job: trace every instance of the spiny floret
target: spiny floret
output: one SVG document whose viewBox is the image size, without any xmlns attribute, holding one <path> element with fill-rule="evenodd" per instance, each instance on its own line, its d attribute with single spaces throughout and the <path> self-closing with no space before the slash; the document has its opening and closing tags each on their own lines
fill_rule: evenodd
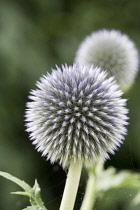
<svg viewBox="0 0 140 210">
<path fill-rule="evenodd" d="M 112 77 L 107 79 L 107 73 L 103 71 L 99 68 L 95 68 L 91 65 L 82 66 L 82 65 L 75 64 L 72 66 L 62 66 L 62 68 L 56 67 L 56 70 L 52 70 L 52 74 L 48 74 L 45 76 L 41 77 L 39 82 L 37 82 L 37 89 L 31 91 L 30 97 L 31 101 L 27 103 L 26 115 L 25 113 L 27 130 L 30 134 L 30 138 L 38 151 L 42 152 L 42 155 L 47 157 L 52 163 L 59 162 L 64 168 L 68 166 L 71 161 L 75 162 L 80 161 L 79 162 L 83 161 L 85 165 L 92 166 L 100 157 L 104 160 L 108 158 L 108 153 L 113 153 L 120 145 L 124 139 L 124 136 L 127 132 L 125 127 L 128 123 L 127 122 L 128 117 L 126 115 L 129 111 L 125 108 L 126 100 L 121 98 L 123 93 L 119 90 L 117 90 L 119 86 L 116 84 Z"/>
<path fill-rule="evenodd" d="M 76 53 L 76 56 L 75 61 L 80 63 L 81 64 L 93 64 L 102 68 L 103 69 L 108 71 L 108 75 L 110 76 L 114 76 L 121 88 L 124 90 L 128 89 L 132 84 L 133 83 L 138 71 L 139 61 L 139 54 L 137 49 L 136 48 L 134 43 L 130 40 L 128 36 L 123 34 L 119 31 L 115 30 L 107 30 L 103 29 L 93 33 L 85 38 L 84 40 L 80 45 Z"/>
</svg>

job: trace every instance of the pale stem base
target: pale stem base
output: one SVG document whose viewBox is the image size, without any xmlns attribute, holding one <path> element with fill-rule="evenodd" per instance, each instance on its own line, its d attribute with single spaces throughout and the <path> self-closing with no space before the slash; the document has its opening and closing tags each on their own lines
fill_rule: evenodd
<svg viewBox="0 0 140 210">
<path fill-rule="evenodd" d="M 81 173 L 82 168 L 82 164 L 80 163 L 75 163 L 71 162 L 68 173 L 66 182 L 64 191 L 60 207 L 60 210 L 73 210 L 76 197 L 79 184 Z"/>
</svg>

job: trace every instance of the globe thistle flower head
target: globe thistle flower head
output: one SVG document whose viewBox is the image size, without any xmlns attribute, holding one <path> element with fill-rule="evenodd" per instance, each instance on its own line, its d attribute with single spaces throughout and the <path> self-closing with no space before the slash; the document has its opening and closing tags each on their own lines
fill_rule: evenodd
<svg viewBox="0 0 140 210">
<path fill-rule="evenodd" d="M 37 149 L 39 151 L 53 163 L 58 162 L 65 168 L 73 161 L 74 163 L 83 161 L 85 165 L 93 166 L 100 157 L 104 160 L 108 158 L 108 153 L 113 153 L 121 144 L 127 131 L 125 127 L 128 123 L 127 122 L 128 117 L 126 115 L 128 111 L 125 106 L 126 104 L 126 100 L 121 98 L 122 91 L 118 90 L 118 86 L 113 79 L 113 77 L 107 79 L 107 73 L 103 71 L 98 67 L 94 68 L 93 65 L 89 65 L 83 66 L 75 63 L 73 66 L 68 66 L 56 67 L 56 70 L 52 70 L 52 73 L 41 77 L 39 81 L 36 83 L 37 89 L 31 91 L 29 98 L 32 100 L 27 103 L 26 115 L 25 113 L 27 130 L 30 134 L 30 138 Z"/>
<path fill-rule="evenodd" d="M 130 40 L 128 36 L 123 34 L 119 31 L 115 30 L 104 30 L 106 29 L 95 32 L 94 32 L 89 36 L 87 36 L 83 42 L 80 45 L 77 51 L 75 61 L 80 63 L 83 64 L 93 64 L 102 68 L 103 69 L 108 71 L 108 76 L 114 76 L 120 86 L 121 89 L 124 90 L 128 89 L 132 84 L 133 83 L 135 78 L 138 71 L 139 61 L 139 55 L 134 43 Z"/>
</svg>

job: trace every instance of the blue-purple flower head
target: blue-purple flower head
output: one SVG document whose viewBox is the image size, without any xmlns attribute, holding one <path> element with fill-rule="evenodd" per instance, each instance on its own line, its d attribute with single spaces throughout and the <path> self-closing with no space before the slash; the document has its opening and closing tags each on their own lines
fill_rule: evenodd
<svg viewBox="0 0 140 210">
<path fill-rule="evenodd" d="M 121 144 L 127 131 L 125 127 L 128 123 L 127 122 L 128 117 L 127 116 L 128 111 L 126 107 L 126 100 L 121 98 L 123 92 L 117 88 L 119 87 L 113 79 L 113 77 L 107 79 L 107 73 L 97 67 L 95 68 L 91 65 L 82 66 L 82 65 L 75 64 L 72 66 L 68 66 L 56 67 L 56 70 L 52 70 L 51 74 L 47 73 L 47 75 L 40 78 L 36 85 L 37 89 L 31 91 L 29 98 L 32 100 L 27 103 L 26 115 L 25 113 L 27 130 L 30 134 L 30 138 L 38 151 L 44 156 L 52 162 L 50 163 L 59 162 L 64 168 L 69 165 L 71 161 L 75 162 L 84 162 L 85 165 L 89 166 L 93 166 L 100 157 L 104 160 L 108 158 L 108 153 L 114 154 L 114 152 Z"/>
<path fill-rule="evenodd" d="M 139 54 L 137 49 L 136 48 L 134 43 L 130 40 L 128 36 L 123 34 L 119 31 L 115 30 L 106 30 L 104 29 L 93 33 L 85 38 L 83 42 L 80 45 L 77 51 L 75 61 L 80 63 L 81 64 L 93 64 L 102 68 L 103 69 L 108 71 L 108 75 L 110 76 L 114 76 L 121 89 L 125 90 L 129 88 L 133 83 L 138 71 L 139 61 Z"/>
</svg>

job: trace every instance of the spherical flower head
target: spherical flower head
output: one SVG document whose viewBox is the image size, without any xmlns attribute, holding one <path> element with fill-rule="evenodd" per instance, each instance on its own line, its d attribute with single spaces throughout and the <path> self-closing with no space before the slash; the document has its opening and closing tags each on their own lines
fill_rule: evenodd
<svg viewBox="0 0 140 210">
<path fill-rule="evenodd" d="M 118 90 L 118 86 L 113 79 L 113 77 L 107 79 L 107 73 L 103 71 L 99 68 L 95 68 L 91 65 L 82 66 L 82 65 L 75 64 L 72 66 L 62 66 L 61 68 L 57 67 L 56 70 L 52 70 L 52 74 L 47 73 L 47 75 L 41 77 L 37 84 L 37 89 L 31 91 L 30 97 L 31 101 L 27 103 L 26 115 L 25 113 L 27 130 L 30 134 L 30 138 L 38 150 L 52 162 L 59 162 L 64 168 L 69 166 L 70 162 L 84 162 L 84 165 L 93 166 L 99 158 L 105 159 L 109 157 L 107 153 L 113 153 L 120 145 L 124 139 L 124 135 L 126 134 L 127 117 L 126 115 L 128 111 L 125 107 L 126 103 L 126 100 L 121 98 L 122 91 Z"/>
<path fill-rule="evenodd" d="M 103 67 L 101 68 L 108 71 L 108 76 L 114 76 L 117 81 L 117 82 L 122 90 L 127 90 L 133 83 L 138 71 L 139 61 L 139 55 L 134 43 L 130 40 L 128 36 L 123 34 L 119 31 L 115 30 L 104 30 L 106 29 L 95 32 L 94 32 L 89 36 L 87 36 L 83 42 L 80 45 L 77 51 L 75 61 L 80 63 L 83 64 L 93 64 L 96 66 Z"/>
</svg>

